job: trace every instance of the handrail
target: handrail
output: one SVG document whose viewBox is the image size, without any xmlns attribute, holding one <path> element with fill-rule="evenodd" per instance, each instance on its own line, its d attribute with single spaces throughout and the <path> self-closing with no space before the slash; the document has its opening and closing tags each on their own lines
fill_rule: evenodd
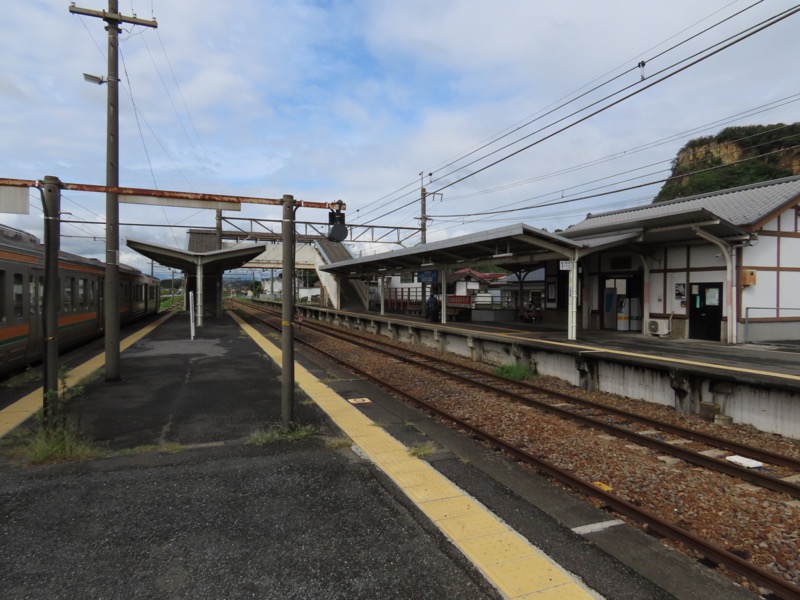
<svg viewBox="0 0 800 600">
<path fill-rule="evenodd" d="M 777 319 L 779 316 L 779 311 L 796 311 L 800 312 L 800 308 L 766 307 L 747 307 L 745 310 L 744 339 L 744 344 L 749 342 L 748 334 L 749 320 L 749 314 L 751 310 L 765 310 L 774 311 Z"/>
</svg>

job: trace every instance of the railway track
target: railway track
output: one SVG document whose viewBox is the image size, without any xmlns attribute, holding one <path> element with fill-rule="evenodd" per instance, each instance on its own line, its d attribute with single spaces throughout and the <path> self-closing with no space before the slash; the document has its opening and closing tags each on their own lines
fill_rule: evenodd
<svg viewBox="0 0 800 600">
<path fill-rule="evenodd" d="M 592 402 L 571 394 L 557 393 L 539 386 L 517 383 L 460 363 L 384 343 L 372 336 L 363 335 L 316 323 L 305 322 L 297 339 L 302 343 L 310 330 L 336 339 L 338 343 L 352 344 L 364 352 L 380 352 L 384 357 L 381 362 L 396 365 L 402 363 L 414 369 L 423 369 L 437 378 L 449 378 L 449 388 L 461 388 L 462 392 L 455 392 L 462 400 L 480 394 L 502 397 L 514 404 L 535 409 L 579 424 L 582 429 L 589 427 L 697 466 L 737 478 L 780 494 L 800 498 L 800 486 L 768 473 L 747 469 L 726 461 L 682 447 L 687 441 L 769 462 L 771 468 L 778 467 L 782 474 L 800 471 L 800 462 L 796 458 L 762 450 Z M 770 589 L 781 598 L 800 598 L 800 588 L 786 577 L 794 569 L 767 569 L 746 559 L 741 548 L 728 548 L 712 543 L 690 530 L 693 526 L 674 522 L 643 508 L 638 501 L 625 498 L 625 490 L 615 491 L 599 482 L 581 477 L 558 465 L 520 436 L 492 430 L 471 415 L 465 417 L 443 403 L 429 400 L 419 388 L 430 387 L 389 381 L 385 375 L 363 367 L 364 360 L 348 360 L 346 351 L 325 351 L 318 342 L 310 344 L 316 351 L 360 374 L 376 381 L 393 393 L 453 423 L 458 427 L 545 473 L 573 490 L 595 499 L 612 510 L 679 544 L 759 585 Z M 664 440 L 631 428 L 631 423 L 678 439 Z M 250 314 L 271 314 L 264 307 L 248 304 L 240 307 Z M 424 377 L 404 375 L 401 380 L 417 380 Z"/>
</svg>

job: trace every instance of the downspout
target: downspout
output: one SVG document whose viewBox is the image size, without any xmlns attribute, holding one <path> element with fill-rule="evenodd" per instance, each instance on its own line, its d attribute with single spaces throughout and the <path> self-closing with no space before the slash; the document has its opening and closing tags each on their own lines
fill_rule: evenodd
<svg viewBox="0 0 800 600">
<path fill-rule="evenodd" d="M 379 282 L 378 289 L 379 293 L 380 313 L 381 317 L 385 315 L 385 278 L 382 273 L 379 273 Z"/>
<path fill-rule="evenodd" d="M 691 227 L 698 236 L 718 246 L 721 250 L 725 258 L 726 264 L 726 294 L 727 322 L 727 344 L 738 344 L 738 329 L 736 325 L 738 307 L 737 306 L 737 300 L 734 288 L 735 274 L 735 264 L 732 251 L 732 246 L 726 242 L 709 233 L 704 231 L 697 227 Z"/>
<path fill-rule="evenodd" d="M 440 321 L 443 325 L 447 323 L 447 282 L 446 277 L 447 269 L 447 265 L 443 263 L 440 273 L 440 287 L 441 299 Z"/>
<path fill-rule="evenodd" d="M 203 327 L 203 310 L 204 300 L 203 289 L 204 285 L 203 276 L 203 265 L 202 260 L 198 260 L 197 265 L 196 279 L 197 283 L 197 294 L 196 307 L 197 311 L 196 318 L 198 327 Z"/>
<path fill-rule="evenodd" d="M 642 310 L 642 329 L 641 334 L 645 336 L 650 336 L 647 325 L 646 324 L 650 317 L 650 267 L 646 257 L 642 254 L 638 254 L 642 263 L 643 269 L 643 287 Z"/>
</svg>

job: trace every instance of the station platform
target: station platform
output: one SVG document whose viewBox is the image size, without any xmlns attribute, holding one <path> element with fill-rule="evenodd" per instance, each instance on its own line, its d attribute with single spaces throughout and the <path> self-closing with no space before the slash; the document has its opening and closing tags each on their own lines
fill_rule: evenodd
<svg viewBox="0 0 800 600">
<path fill-rule="evenodd" d="M 556 351 L 590 352 L 612 356 L 631 362 L 641 359 L 653 362 L 662 362 L 678 368 L 713 370 L 743 379 L 767 381 L 800 389 L 800 340 L 788 340 L 730 345 L 719 342 L 646 335 L 639 331 L 593 330 L 578 330 L 575 340 L 569 340 L 565 327 L 545 323 L 449 321 L 445 323 L 431 323 L 420 317 L 388 312 L 383 315 L 375 312 L 347 310 L 334 312 L 359 318 L 389 320 L 395 323 L 435 328 L 448 331 L 499 337 L 527 343 Z M 314 310 L 314 307 L 302 307 L 303 310 Z"/>
<path fill-rule="evenodd" d="M 0 464 L 0 588 L 6 598 L 480 598 L 606 598 L 611 599 L 754 598 L 731 582 L 583 502 L 339 368 L 297 354 L 295 422 L 315 429 L 317 435 L 258 446 L 251 434 L 281 424 L 279 337 L 229 315 L 206 321 L 191 341 L 187 314 L 177 314 L 146 328 L 123 343 L 120 366 L 122 381 L 105 383 L 100 376 L 84 382 L 85 394 L 77 410 L 86 433 L 109 452 L 106 458 L 69 464 L 27 468 L 5 459 Z M 25 411 L 35 407 L 35 392 L 0 410 L 0 436 L 13 431 Z M 103 366 L 101 355 L 72 369 L 69 386 Z M 413 457 L 408 448 L 430 440 L 438 450 L 424 459 Z"/>
</svg>

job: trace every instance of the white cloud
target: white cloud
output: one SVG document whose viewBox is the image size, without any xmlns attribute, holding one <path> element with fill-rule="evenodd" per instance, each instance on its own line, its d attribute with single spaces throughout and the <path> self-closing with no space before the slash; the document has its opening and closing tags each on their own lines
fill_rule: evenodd
<svg viewBox="0 0 800 600">
<path fill-rule="evenodd" d="M 204 0 L 186 3 L 130 1 L 119 6 L 123 12 L 158 18 L 158 31 L 124 26 L 121 104 L 121 184 L 130 186 L 277 197 L 287 192 L 309 200 L 345 199 L 351 222 L 384 214 L 381 224 L 416 225 L 419 171 L 434 172 L 462 153 L 606 75 L 631 71 L 607 87 L 536 123 L 543 126 L 623 85 L 638 83 L 637 61 L 647 58 L 646 75 L 792 5 L 784 0 L 761 4 L 671 54 L 655 59 L 656 53 L 747 5 L 727 0 L 689 1 L 649 4 L 625 0 L 609 4 L 582 0 L 566 3 L 461 0 L 378 2 L 363 0 L 312 1 L 241 0 L 234 5 Z M 671 159 L 685 138 L 596 167 L 490 193 L 478 194 L 640 146 L 800 91 L 785 62 L 799 51 L 795 23 L 800 16 L 789 19 L 607 111 L 444 191 L 444 202 L 431 202 L 431 214 L 468 214 L 543 197 L 554 198 L 575 186 L 652 162 Z M 6 26 L 0 44 L 0 177 L 36 179 L 52 173 L 69 182 L 102 183 L 105 177 L 105 88 L 85 84 L 80 73 L 104 74 L 106 37 L 101 20 L 71 15 L 63 1 L 12 2 L 4 14 Z M 431 224 L 429 239 L 483 229 L 517 219 L 552 229 L 576 221 L 592 207 L 627 198 L 623 196 L 488 219 L 438 218 Z M 213 225 L 213 211 L 164 210 L 125 205 L 120 217 L 130 223 Z M 63 202 L 75 220 L 102 221 L 104 198 L 97 194 L 71 194 Z M 163 243 L 184 243 L 185 229 L 137 228 L 134 236 L 124 228 L 122 234 Z M 741 122 L 798 121 L 796 103 Z M 102 256 L 102 243 L 88 238 L 65 238 L 64 247 Z M 40 233 L 41 216 L 3 217 L 4 222 Z M 278 217 L 279 209 L 248 206 L 241 216 Z M 73 235 L 103 235 L 102 225 L 69 226 Z M 449 182 L 507 154 L 505 150 L 449 177 Z M 508 150 L 542 138 L 543 131 Z M 536 128 L 532 125 L 509 137 L 509 141 Z M 103 1 L 78 4 L 101 10 Z M 301 219 L 325 219 L 303 210 Z M 645 198 L 648 190 L 627 196 Z"/>
</svg>

